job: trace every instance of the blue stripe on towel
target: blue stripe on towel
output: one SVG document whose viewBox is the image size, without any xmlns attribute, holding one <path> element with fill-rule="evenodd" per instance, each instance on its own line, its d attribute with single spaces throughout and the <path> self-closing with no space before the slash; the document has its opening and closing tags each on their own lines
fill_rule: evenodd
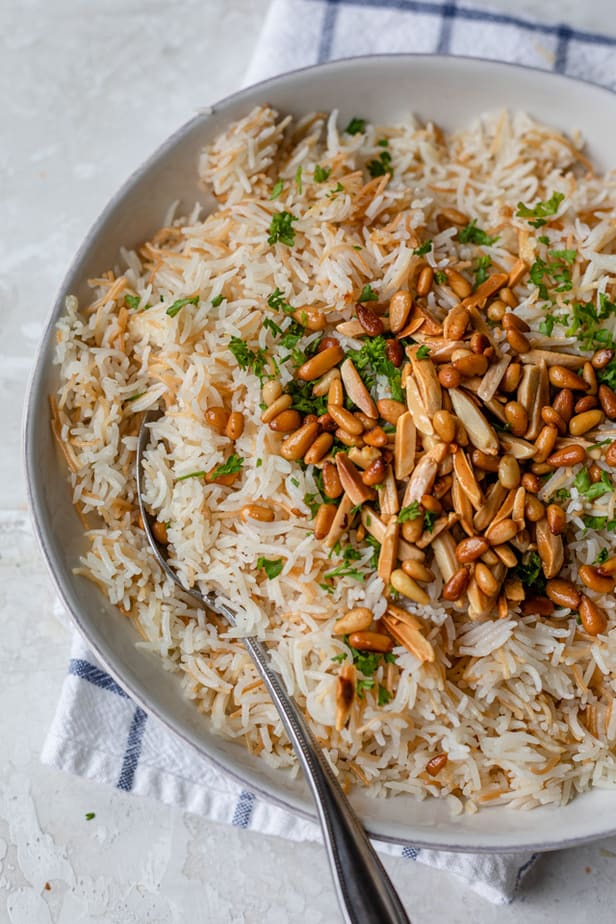
<svg viewBox="0 0 616 924">
<path fill-rule="evenodd" d="M 255 798 L 254 794 L 248 791 L 242 791 L 236 804 L 232 820 L 232 825 L 246 829 L 250 822 L 255 802 Z"/>
<path fill-rule="evenodd" d="M 129 698 L 124 691 L 109 674 L 85 660 L 81 659 L 71 659 L 68 670 L 69 674 L 76 676 L 80 679 L 84 680 L 99 688 L 112 692 L 123 698 Z"/>
<path fill-rule="evenodd" d="M 130 791 L 133 787 L 135 772 L 140 758 L 143 737 L 147 716 L 147 714 L 138 706 L 135 711 L 128 735 L 126 748 L 122 768 L 117 784 L 117 788 L 126 791 Z"/>
<path fill-rule="evenodd" d="M 441 28 L 437 45 L 436 52 L 442 54 L 446 54 L 450 52 L 450 47 L 453 24 L 456 14 L 455 1 L 444 5 L 441 11 L 442 19 Z"/>
<path fill-rule="evenodd" d="M 409 846 L 405 846 L 402 850 L 401 856 L 408 859 L 416 860 L 419 854 L 420 850 L 416 848 Z"/>
</svg>

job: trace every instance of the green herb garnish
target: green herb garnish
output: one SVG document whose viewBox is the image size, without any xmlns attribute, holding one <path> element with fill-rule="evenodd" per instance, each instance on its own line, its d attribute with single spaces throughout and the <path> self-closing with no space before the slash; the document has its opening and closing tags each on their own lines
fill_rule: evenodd
<svg viewBox="0 0 616 924">
<path fill-rule="evenodd" d="M 432 241 L 433 240 L 429 239 L 419 246 L 413 250 L 413 255 L 422 256 L 428 253 L 432 250 Z"/>
<path fill-rule="evenodd" d="M 367 284 L 363 286 L 363 287 L 360 295 L 358 299 L 358 303 L 363 303 L 371 301 L 378 301 L 379 298 L 372 288 L 371 284 Z"/>
<path fill-rule="evenodd" d="M 301 194 L 303 190 L 302 181 L 302 167 L 300 164 L 297 168 L 295 176 L 295 182 L 297 189 L 298 193 Z"/>
<path fill-rule="evenodd" d="M 292 313 L 295 309 L 286 301 L 282 291 L 278 288 L 276 288 L 267 299 L 267 303 L 270 308 L 277 311 L 281 310 L 286 313 Z"/>
<path fill-rule="evenodd" d="M 557 213 L 560 204 L 565 198 L 563 193 L 555 192 L 547 201 L 540 201 L 532 208 L 521 202 L 518 203 L 516 217 L 527 218 L 531 226 L 538 228 L 546 224 L 546 219 L 553 216 Z"/>
<path fill-rule="evenodd" d="M 409 505 L 402 508 L 399 513 L 397 518 L 399 523 L 415 520 L 422 516 L 422 509 L 419 501 L 414 501 Z"/>
<path fill-rule="evenodd" d="M 313 176 L 315 183 L 322 183 L 326 181 L 329 177 L 331 173 L 331 168 L 326 168 L 316 164 L 314 171 Z"/>
<path fill-rule="evenodd" d="M 607 548 L 603 548 L 598 554 L 593 564 L 599 565 L 604 563 L 609 558 L 609 553 Z"/>
<path fill-rule="evenodd" d="M 387 705 L 392 699 L 392 695 L 384 686 L 379 686 L 377 701 L 380 707 Z"/>
<path fill-rule="evenodd" d="M 295 241 L 295 232 L 291 224 L 299 219 L 287 211 L 275 212 L 272 217 L 269 229 L 268 244 L 272 245 L 278 242 L 290 247 L 294 245 Z"/>
<path fill-rule="evenodd" d="M 519 578 L 524 586 L 535 593 L 540 594 L 544 592 L 546 580 L 543 574 L 541 560 L 537 552 L 533 550 L 525 554 L 514 570 L 515 576 Z"/>
<path fill-rule="evenodd" d="M 267 352 L 263 349 L 251 350 L 241 338 L 235 337 L 231 337 L 229 344 L 229 349 L 242 369 L 251 369 L 257 376 L 261 377 L 267 361 Z"/>
<path fill-rule="evenodd" d="M 224 299 L 225 301 L 225 296 L 221 294 L 219 294 L 212 299 L 211 302 L 212 307 L 219 307 L 221 304 Z"/>
<path fill-rule="evenodd" d="M 85 819 L 88 821 L 93 820 L 96 816 L 97 815 L 93 812 L 87 812 L 85 815 Z"/>
<path fill-rule="evenodd" d="M 222 476 L 234 474 L 240 472 L 243 466 L 244 459 L 236 454 L 231 454 L 225 462 L 213 470 L 210 476 L 212 480 Z"/>
<path fill-rule="evenodd" d="M 347 126 L 344 130 L 346 134 L 354 135 L 365 131 L 366 122 L 363 118 L 353 117 L 350 121 Z"/>
<path fill-rule="evenodd" d="M 424 529 L 429 533 L 433 533 L 434 524 L 437 518 L 437 514 L 431 511 L 426 510 L 424 513 Z"/>
<path fill-rule="evenodd" d="M 434 276 L 436 283 L 441 285 L 447 283 L 447 277 L 445 272 L 440 270 L 435 270 Z"/>
<path fill-rule="evenodd" d="M 366 167 L 373 178 L 387 174 L 392 172 L 391 163 L 392 160 L 391 155 L 387 150 L 383 150 L 379 157 L 368 162 Z"/>
<path fill-rule="evenodd" d="M 369 390 L 375 387 L 377 375 L 383 375 L 388 379 L 391 392 L 393 398 L 400 401 L 404 400 L 404 392 L 401 385 L 401 370 L 393 365 L 386 355 L 386 339 L 380 335 L 366 340 L 360 350 L 349 350 L 347 354 L 355 366 Z"/>
<path fill-rule="evenodd" d="M 278 198 L 282 192 L 284 187 L 283 179 L 278 179 L 272 188 L 272 192 L 269 198 L 270 200 L 274 200 Z"/>
<path fill-rule="evenodd" d="M 198 471 L 194 471 L 178 477 L 176 480 L 178 482 L 198 477 L 203 477 L 207 474 L 203 469 Z"/>
<path fill-rule="evenodd" d="M 608 474 L 606 471 L 602 471 L 601 477 L 599 481 L 595 483 L 592 482 L 588 468 L 583 468 L 576 475 L 574 481 L 574 485 L 580 494 L 588 500 L 594 500 L 606 494 L 610 494 L 613 490 L 613 486 Z"/>
<path fill-rule="evenodd" d="M 491 258 L 487 254 L 478 258 L 474 274 L 474 287 L 477 288 L 488 278 L 488 269 L 491 265 Z"/>
<path fill-rule="evenodd" d="M 263 568 L 267 576 L 270 580 L 278 576 L 281 572 L 284 566 L 284 561 L 282 558 L 270 560 L 262 556 L 259 556 L 256 564 L 257 569 Z"/>
<path fill-rule="evenodd" d="M 189 304 L 198 305 L 199 301 L 199 295 L 196 296 L 184 298 L 177 300 L 166 310 L 166 314 L 171 317 L 175 317 L 183 307 Z"/>
<path fill-rule="evenodd" d="M 363 699 L 365 691 L 373 688 L 375 684 L 375 680 L 372 676 L 368 678 L 358 678 L 356 682 L 356 691 L 358 698 Z"/>
<path fill-rule="evenodd" d="M 127 294 L 124 298 L 125 303 L 130 310 L 136 310 L 139 306 L 141 300 L 140 296 L 136 295 Z"/>
<path fill-rule="evenodd" d="M 459 231 L 458 236 L 459 243 L 470 243 L 483 246 L 491 246 L 499 239 L 498 236 L 494 237 L 490 237 L 485 231 L 477 227 L 477 220 L 473 219 L 467 226 Z"/>
<path fill-rule="evenodd" d="M 415 355 L 417 359 L 427 359 L 430 355 L 431 352 L 430 347 L 424 344 L 420 346 L 417 350 Z"/>
</svg>

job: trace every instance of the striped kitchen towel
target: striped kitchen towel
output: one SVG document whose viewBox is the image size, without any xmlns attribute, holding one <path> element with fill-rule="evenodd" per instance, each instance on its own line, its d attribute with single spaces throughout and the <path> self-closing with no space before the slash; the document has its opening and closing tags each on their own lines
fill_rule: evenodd
<svg viewBox="0 0 616 924">
<path fill-rule="evenodd" d="M 432 2 L 428 0 L 273 0 L 246 82 L 251 83 L 284 71 L 335 58 L 379 52 L 431 52 L 467 54 L 470 48 L 476 56 L 502 59 L 586 78 L 616 88 L 615 40 L 574 30 L 565 25 L 547 25 L 507 14 L 487 12 L 465 4 Z M 217 821 L 299 841 L 320 839 L 318 827 L 243 789 L 133 703 L 81 642 L 76 638 L 58 709 L 43 750 L 43 761 L 58 768 L 141 795 L 151 796 Z M 498 855 L 455 854 L 378 843 L 378 849 L 454 873 L 485 898 L 496 903 L 510 902 L 522 877 L 536 859 L 532 854 Z"/>
</svg>

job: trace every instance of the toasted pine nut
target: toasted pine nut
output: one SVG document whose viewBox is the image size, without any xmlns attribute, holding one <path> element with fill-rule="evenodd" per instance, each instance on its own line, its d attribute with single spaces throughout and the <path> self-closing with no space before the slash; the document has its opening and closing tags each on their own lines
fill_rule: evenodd
<svg viewBox="0 0 616 924">
<path fill-rule="evenodd" d="M 487 336 L 479 331 L 476 331 L 471 335 L 470 342 L 471 349 L 473 353 L 484 354 L 490 347 L 490 342 Z"/>
<path fill-rule="evenodd" d="M 483 376 L 487 370 L 488 366 L 488 360 L 486 356 L 480 353 L 471 353 L 453 361 L 453 365 L 464 377 Z"/>
<path fill-rule="evenodd" d="M 315 538 L 320 540 L 325 538 L 328 534 L 338 511 L 337 505 L 323 503 L 318 508 L 313 527 L 313 534 Z"/>
<path fill-rule="evenodd" d="M 323 489 L 325 496 L 331 499 L 336 499 L 341 495 L 343 490 L 335 463 L 327 461 L 323 465 L 322 472 Z"/>
<path fill-rule="evenodd" d="M 356 607 L 347 611 L 342 617 L 338 619 L 334 625 L 333 630 L 333 635 L 344 635 L 367 630 L 373 622 L 373 614 L 371 610 L 366 607 Z"/>
<path fill-rule="evenodd" d="M 455 550 L 455 555 L 459 562 L 464 563 L 468 563 L 473 562 L 482 556 L 489 548 L 489 543 L 487 539 L 481 536 L 471 536 L 458 543 Z"/>
<path fill-rule="evenodd" d="M 598 466 L 596 462 L 593 462 L 588 468 L 589 473 L 592 484 L 597 483 L 602 479 L 603 471 L 600 466 Z"/>
<path fill-rule="evenodd" d="M 605 460 L 608 465 L 612 467 L 616 467 L 616 440 L 607 448 L 605 455 Z"/>
<path fill-rule="evenodd" d="M 587 411 L 597 408 L 599 403 L 598 398 L 594 395 L 586 395 L 576 400 L 574 408 L 575 414 L 578 415 Z"/>
<path fill-rule="evenodd" d="M 475 564 L 474 576 L 479 588 L 489 597 L 495 596 L 498 592 L 500 585 L 498 581 L 494 576 L 491 571 L 483 562 L 480 561 Z"/>
<path fill-rule="evenodd" d="M 319 342 L 317 348 L 317 353 L 320 353 L 329 348 L 339 346 L 339 342 L 336 337 L 330 336 L 323 336 Z"/>
<path fill-rule="evenodd" d="M 614 350 L 605 348 L 601 348 L 595 352 L 591 360 L 592 364 L 595 369 L 601 369 L 608 365 L 610 361 L 614 358 Z"/>
<path fill-rule="evenodd" d="M 420 562 L 410 558 L 403 561 L 401 565 L 403 571 L 411 578 L 419 582 L 426 583 L 430 583 L 434 580 L 434 576 L 433 572 Z"/>
<path fill-rule="evenodd" d="M 546 510 L 546 513 L 549 529 L 555 536 L 561 534 L 565 528 L 566 524 L 566 515 L 564 510 L 557 504 L 549 504 Z"/>
<path fill-rule="evenodd" d="M 424 605 L 429 603 L 430 599 L 427 593 L 410 577 L 401 569 L 396 569 L 391 573 L 390 581 L 393 588 L 407 598 Z"/>
<path fill-rule="evenodd" d="M 428 494 L 424 494 L 421 498 L 420 503 L 423 509 L 439 516 L 443 513 L 443 507 L 438 499 Z"/>
<path fill-rule="evenodd" d="M 447 410 L 439 409 L 434 413 L 432 422 L 434 429 L 439 437 L 445 442 L 450 443 L 454 441 L 456 430 L 456 420 L 453 414 Z"/>
<path fill-rule="evenodd" d="M 557 411 L 553 407 L 548 406 L 541 408 L 541 415 L 542 419 L 546 425 L 555 426 L 558 430 L 561 436 L 565 435 L 567 431 L 567 424 Z"/>
<path fill-rule="evenodd" d="M 530 472 L 526 472 L 522 477 L 521 482 L 526 491 L 536 495 L 542 487 L 540 478 L 536 475 Z"/>
<path fill-rule="evenodd" d="M 380 417 L 390 424 L 395 425 L 398 418 L 402 414 L 407 412 L 407 407 L 401 402 L 391 399 L 381 399 L 376 402 Z"/>
<path fill-rule="evenodd" d="M 316 464 L 324 458 L 330 450 L 333 443 L 333 436 L 329 433 L 325 432 L 320 434 L 312 444 L 304 456 L 304 463 L 307 465 Z"/>
<path fill-rule="evenodd" d="M 527 494 L 525 500 L 525 506 L 524 511 L 526 519 L 531 522 L 537 522 L 545 516 L 545 509 L 543 504 L 532 494 Z"/>
<path fill-rule="evenodd" d="M 578 414 L 571 418 L 569 425 L 569 431 L 572 436 L 580 436 L 600 425 L 604 418 L 603 412 L 598 409 L 594 409 Z"/>
<path fill-rule="evenodd" d="M 512 362 L 507 368 L 501 382 L 501 389 L 507 393 L 511 393 L 516 390 L 520 382 L 522 375 L 522 367 L 520 363 L 516 362 Z"/>
<path fill-rule="evenodd" d="M 304 307 L 296 309 L 291 316 L 300 324 L 307 329 L 311 331 L 319 331 L 324 329 L 326 325 L 326 315 L 321 311 L 313 307 Z"/>
<path fill-rule="evenodd" d="M 519 463 L 513 455 L 509 454 L 504 454 L 500 461 L 498 469 L 498 478 L 503 487 L 509 490 L 515 488 L 519 485 L 521 476 Z"/>
<path fill-rule="evenodd" d="M 609 576 L 602 575 L 598 569 L 590 565 L 582 565 L 579 569 L 579 575 L 580 579 L 588 588 L 599 593 L 606 594 L 610 593 L 614 590 L 615 584 L 615 579 Z"/>
<path fill-rule="evenodd" d="M 167 545 L 168 541 L 167 528 L 165 523 L 156 519 L 151 528 L 152 533 L 157 542 L 162 545 Z"/>
<path fill-rule="evenodd" d="M 438 378 L 441 385 L 446 388 L 458 388 L 462 381 L 462 374 L 452 366 L 447 364 L 440 367 L 438 371 Z"/>
<path fill-rule="evenodd" d="M 559 365 L 554 365 L 549 367 L 549 381 L 555 387 L 561 389 L 566 388 L 575 391 L 588 391 L 588 385 L 583 379 L 570 369 Z"/>
<path fill-rule="evenodd" d="M 327 411 L 339 427 L 345 430 L 349 433 L 357 436 L 363 433 L 364 429 L 363 425 L 358 418 L 340 404 L 330 404 Z"/>
<path fill-rule="evenodd" d="M 497 472 L 499 467 L 499 461 L 497 456 L 487 454 L 480 450 L 476 449 L 472 451 L 471 460 L 474 467 L 482 471 L 493 472 Z"/>
<path fill-rule="evenodd" d="M 546 461 L 554 448 L 558 435 L 558 431 L 556 427 L 546 425 L 540 431 L 535 442 L 536 451 L 534 458 L 535 462 L 541 463 Z"/>
<path fill-rule="evenodd" d="M 225 408 L 218 406 L 208 407 L 205 413 L 205 419 L 209 426 L 221 435 L 223 434 L 229 418 L 229 414 Z"/>
<path fill-rule="evenodd" d="M 361 476 L 363 483 L 370 486 L 382 483 L 387 473 L 387 467 L 382 457 L 377 457 L 368 467 Z"/>
<path fill-rule="evenodd" d="M 319 432 L 319 427 L 318 423 L 305 423 L 305 424 L 284 440 L 280 448 L 280 454 L 286 459 L 290 461 L 296 461 L 304 457 L 309 448 L 315 440 Z"/>
<path fill-rule="evenodd" d="M 288 409 L 283 411 L 279 414 L 269 423 L 269 427 L 272 431 L 280 433 L 288 433 L 296 431 L 301 425 L 302 421 L 299 411 Z"/>
<path fill-rule="evenodd" d="M 397 333 L 404 328 L 412 306 L 412 301 L 411 294 L 407 291 L 401 290 L 396 292 L 391 296 L 389 304 L 389 312 L 390 328 L 393 333 Z"/>
<path fill-rule="evenodd" d="M 245 523 L 248 519 L 256 520 L 262 522 L 272 522 L 275 518 L 275 513 L 270 507 L 260 504 L 253 503 L 244 506 L 240 512 L 240 516 Z"/>
<path fill-rule="evenodd" d="M 589 394 L 593 395 L 597 394 L 598 384 L 595 370 L 591 362 L 586 361 L 583 366 L 581 375 L 585 382 L 587 382 Z"/>
<path fill-rule="evenodd" d="M 283 390 L 281 384 L 278 380 L 270 379 L 263 384 L 262 393 L 264 403 L 269 406 L 281 395 Z"/>
<path fill-rule="evenodd" d="M 434 272 L 431 266 L 427 265 L 420 271 L 416 285 L 416 292 L 419 297 L 423 297 L 427 296 L 432 286 L 434 276 Z"/>
<path fill-rule="evenodd" d="M 446 268 L 445 271 L 449 284 L 454 293 L 461 299 L 468 297 L 472 291 L 472 287 L 470 283 L 463 275 L 453 268 Z"/>
<path fill-rule="evenodd" d="M 531 615 L 550 616 L 554 611 L 554 603 L 549 599 L 542 596 L 535 596 L 523 601 L 522 606 L 522 615 Z"/>
<path fill-rule="evenodd" d="M 531 348 L 531 344 L 527 337 L 519 330 L 515 328 L 507 329 L 506 338 L 512 350 L 519 354 L 523 354 L 529 352 Z"/>
<path fill-rule="evenodd" d="M 330 383 L 328 391 L 328 411 L 331 406 L 343 406 L 344 398 L 344 391 L 342 383 L 339 377 L 332 380 Z"/>
<path fill-rule="evenodd" d="M 516 330 L 522 333 L 526 333 L 530 331 L 529 325 L 521 318 L 512 312 L 507 312 L 502 321 L 502 326 L 505 331 Z"/>
<path fill-rule="evenodd" d="M 492 546 L 499 546 L 507 542 L 514 537 L 518 532 L 518 526 L 513 520 L 506 518 L 495 524 L 493 524 L 485 531 L 485 537 Z"/>
<path fill-rule="evenodd" d="M 573 392 L 568 387 L 560 390 L 553 400 L 553 408 L 560 416 L 567 425 L 573 414 L 574 408 L 574 403 Z"/>
<path fill-rule="evenodd" d="M 364 444 L 363 436 L 352 434 L 342 428 L 336 428 L 335 435 L 345 446 L 352 447 L 362 447 Z"/>
<path fill-rule="evenodd" d="M 504 411 L 506 419 L 510 426 L 511 433 L 515 436 L 519 437 L 523 437 L 528 428 L 528 415 L 524 406 L 519 402 L 514 400 L 508 402 L 505 406 Z"/>
<path fill-rule="evenodd" d="M 487 315 L 490 320 L 496 322 L 501 322 L 506 312 L 506 305 L 501 299 L 496 299 L 491 302 L 487 309 Z"/>
<path fill-rule="evenodd" d="M 594 636 L 604 633 L 607 627 L 607 618 L 603 610 L 590 599 L 586 595 L 582 595 L 579 607 L 579 612 L 583 627 L 589 635 Z"/>
<path fill-rule="evenodd" d="M 549 465 L 556 468 L 561 467 L 569 467 L 583 462 L 586 456 L 585 448 L 577 444 L 570 444 L 565 446 L 548 456 L 546 460 Z"/>
<path fill-rule="evenodd" d="M 288 394 L 282 394 L 272 402 L 263 413 L 261 419 L 263 423 L 269 423 L 282 412 L 290 408 L 293 402 L 292 396 Z"/>
<path fill-rule="evenodd" d="M 388 437 L 381 427 L 376 427 L 364 434 L 363 439 L 367 445 L 380 448 L 386 445 L 388 441 Z"/>
<path fill-rule="evenodd" d="M 334 379 L 340 379 L 340 371 L 336 368 L 332 368 L 319 379 L 315 383 L 312 390 L 313 395 L 319 397 L 327 395 L 331 384 Z"/>
<path fill-rule="evenodd" d="M 517 307 L 518 303 L 518 299 L 513 292 L 510 287 L 505 287 L 500 290 L 499 294 L 501 299 L 508 307 L 513 308 Z"/>
<path fill-rule="evenodd" d="M 235 441 L 242 435 L 244 428 L 244 415 L 240 412 L 235 411 L 230 413 L 228 421 L 225 430 L 226 435 L 231 439 Z"/>
<path fill-rule="evenodd" d="M 414 543 L 421 537 L 423 530 L 423 517 L 419 517 L 414 520 L 405 521 L 401 527 L 401 532 L 404 539 L 410 543 Z"/>
<path fill-rule="evenodd" d="M 373 631 L 354 631 L 349 637 L 349 642 L 352 647 L 362 651 L 373 651 L 383 653 L 389 652 L 393 647 L 393 641 L 389 636 Z"/>
<path fill-rule="evenodd" d="M 561 578 L 555 578 L 548 581 L 546 585 L 546 595 L 557 605 L 563 607 L 567 607 L 574 610 L 578 608 L 580 601 L 580 594 L 577 590 L 572 582 Z"/>
<path fill-rule="evenodd" d="M 458 600 L 466 592 L 470 579 L 470 573 L 467 568 L 463 567 L 457 570 L 453 575 L 445 584 L 442 590 L 442 596 L 445 600 L 452 601 Z"/>
<path fill-rule="evenodd" d="M 336 343 L 336 346 L 331 346 L 313 356 L 298 369 L 297 377 L 305 381 L 312 381 L 322 376 L 328 371 L 339 363 L 344 357 L 344 353 L 340 345 Z"/>
<path fill-rule="evenodd" d="M 462 339 L 470 319 L 469 311 L 463 305 L 459 304 L 451 308 L 443 322 L 443 334 L 445 338 L 454 341 Z"/>
<path fill-rule="evenodd" d="M 448 761 L 448 755 L 445 753 L 440 753 L 429 760 L 425 768 L 426 772 L 433 777 L 439 774 L 441 770 L 445 767 Z"/>
</svg>

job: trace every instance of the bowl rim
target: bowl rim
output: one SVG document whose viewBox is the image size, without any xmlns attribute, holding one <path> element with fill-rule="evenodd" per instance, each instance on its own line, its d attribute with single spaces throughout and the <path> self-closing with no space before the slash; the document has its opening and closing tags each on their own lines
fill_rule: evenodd
<svg viewBox="0 0 616 924">
<path fill-rule="evenodd" d="M 393 60 L 421 60 L 441 62 L 446 66 L 452 62 L 466 66 L 478 65 L 505 71 L 512 70 L 534 73 L 555 83 L 581 84 L 614 99 L 616 90 L 587 79 L 518 63 L 467 55 L 395 52 L 352 56 L 306 66 L 269 77 L 244 87 L 203 108 L 172 132 L 145 160 L 132 170 L 93 221 L 63 275 L 38 344 L 36 358 L 30 372 L 25 395 L 21 437 L 21 448 L 26 480 L 27 501 L 35 536 L 56 592 L 70 616 L 73 626 L 87 643 L 107 672 L 129 695 L 132 701 L 219 770 L 266 801 L 317 825 L 317 814 L 287 800 L 268 782 L 247 770 L 245 775 L 208 750 L 207 743 L 197 744 L 138 689 L 139 682 L 128 668 L 116 665 L 104 655 L 78 610 L 69 600 L 54 566 L 54 554 L 47 537 L 48 527 L 41 512 L 39 475 L 35 465 L 34 422 L 35 398 L 41 387 L 46 366 L 44 353 L 64 305 L 68 283 L 108 217 L 146 173 L 200 122 L 205 123 L 208 117 L 262 90 L 265 98 L 268 87 L 284 82 L 287 78 L 330 70 L 333 76 L 341 70 L 363 64 L 370 66 Z M 548 840 L 526 840 L 522 843 L 453 845 L 439 838 L 424 840 L 420 836 L 410 838 L 371 831 L 369 823 L 365 827 L 372 840 L 391 845 L 468 853 L 511 853 L 525 851 L 545 851 L 573 847 L 616 834 L 616 823 L 599 831 L 557 839 L 555 834 Z M 485 832 L 477 832 L 478 837 L 486 839 Z M 566 807 L 554 806 L 555 811 Z"/>
</svg>

